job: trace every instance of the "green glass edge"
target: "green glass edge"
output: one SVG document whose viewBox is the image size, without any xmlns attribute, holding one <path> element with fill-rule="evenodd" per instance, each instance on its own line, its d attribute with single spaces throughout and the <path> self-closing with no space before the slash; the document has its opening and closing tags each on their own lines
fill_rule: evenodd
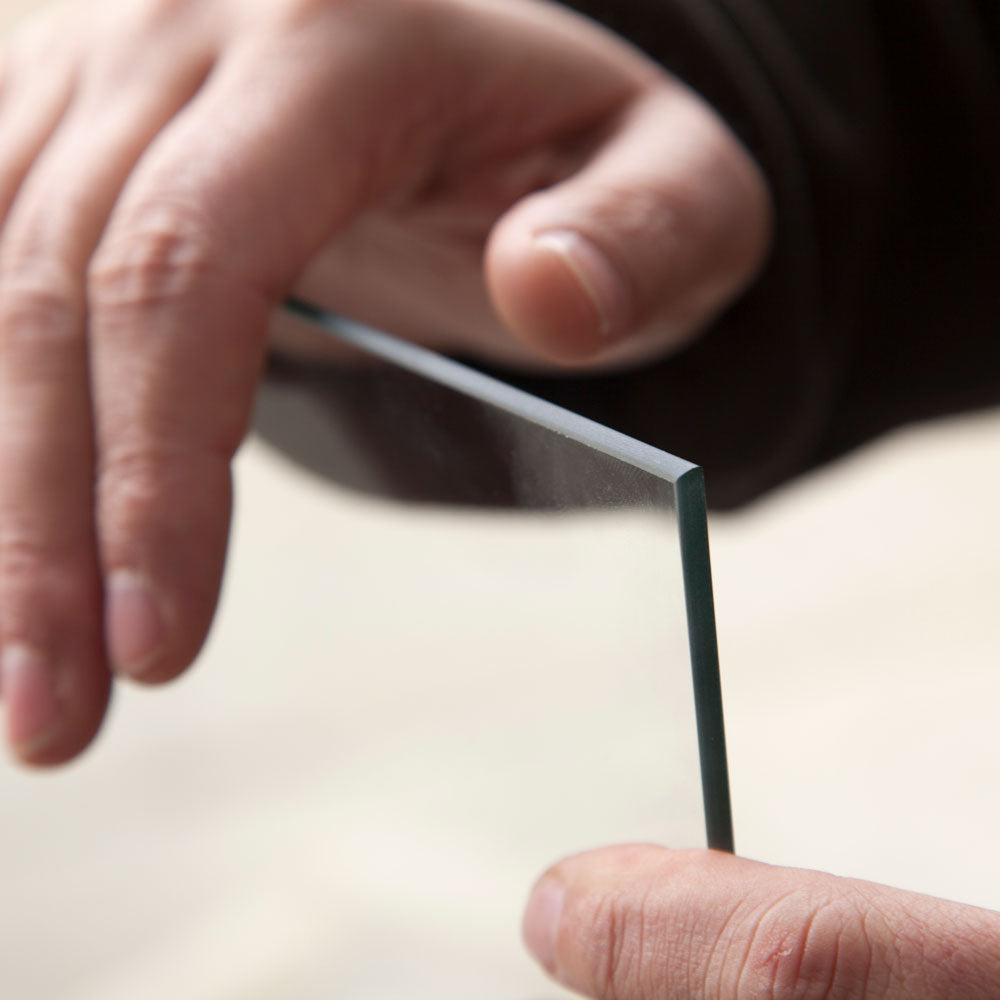
<svg viewBox="0 0 1000 1000">
<path fill-rule="evenodd" d="M 735 848 L 730 793 L 709 544 L 706 500 L 703 469 L 696 467 L 677 480 L 676 491 L 682 565 L 687 617 L 708 848 L 733 853 Z"/>
</svg>

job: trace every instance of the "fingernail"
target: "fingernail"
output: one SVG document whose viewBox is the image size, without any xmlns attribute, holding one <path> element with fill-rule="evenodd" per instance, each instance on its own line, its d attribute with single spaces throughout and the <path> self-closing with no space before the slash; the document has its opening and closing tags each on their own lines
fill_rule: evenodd
<svg viewBox="0 0 1000 1000">
<path fill-rule="evenodd" d="M 139 679 L 150 670 L 166 639 L 166 629 L 163 616 L 150 586 L 137 574 L 127 571 L 117 571 L 109 577 L 107 589 L 106 625 L 108 648 L 112 664 L 116 671 Z"/>
<path fill-rule="evenodd" d="M 574 230 L 560 230 L 543 231 L 535 237 L 536 244 L 558 255 L 582 291 L 591 303 L 597 315 L 600 335 L 610 340 L 623 336 L 627 332 L 628 316 L 628 299 L 623 281 L 604 253 L 592 242 Z"/>
<path fill-rule="evenodd" d="M 0 659 L 0 681 L 7 710 L 7 730 L 9 743 L 19 755 L 28 757 L 51 744 L 57 738 L 62 715 L 62 707 L 57 674 L 50 662 L 35 648 L 20 643 L 5 648 Z"/>
<path fill-rule="evenodd" d="M 528 948 L 538 961 L 551 973 L 555 971 L 555 949 L 558 930 L 565 899 L 565 890 L 562 884 L 552 877 L 545 877 L 536 885 L 526 908 L 523 924 L 523 937 Z"/>
</svg>

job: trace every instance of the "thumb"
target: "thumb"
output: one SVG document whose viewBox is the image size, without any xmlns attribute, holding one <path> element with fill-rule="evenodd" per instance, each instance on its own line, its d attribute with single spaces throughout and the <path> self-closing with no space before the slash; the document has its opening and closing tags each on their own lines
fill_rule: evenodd
<svg viewBox="0 0 1000 1000">
<path fill-rule="evenodd" d="M 996 1000 L 1000 978 L 1000 914 L 876 885 L 815 872 L 776 868 L 714 852 L 674 852 L 650 846 L 603 849 L 564 861 L 545 875 L 535 887 L 525 917 L 525 938 L 532 951 L 560 982 L 596 1000 L 763 1000 L 875 1000 Z"/>
<path fill-rule="evenodd" d="M 496 224 L 487 249 L 486 276 L 494 306 L 513 334 L 542 355 L 564 363 L 636 360 L 678 348 L 749 283 L 765 256 L 770 230 L 770 204 L 763 177 L 747 152 L 710 109 L 682 85 L 668 80 L 647 90 L 631 104 L 582 169 L 565 180 L 522 200 Z"/>
</svg>

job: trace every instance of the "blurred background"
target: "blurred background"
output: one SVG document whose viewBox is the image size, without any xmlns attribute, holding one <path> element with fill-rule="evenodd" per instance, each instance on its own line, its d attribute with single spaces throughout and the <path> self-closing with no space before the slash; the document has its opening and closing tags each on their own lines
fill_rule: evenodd
<svg viewBox="0 0 1000 1000">
<path fill-rule="evenodd" d="M 535 874 L 564 852 L 598 844 L 607 835 L 668 840 L 675 822 L 656 776 L 668 766 L 654 755 L 621 780 L 613 801 L 594 804 L 611 819 L 569 839 L 560 834 L 564 796 L 588 793 L 607 733 L 647 721 L 641 693 L 626 686 L 600 704 L 608 726 L 568 755 L 565 783 L 524 796 L 512 822 L 509 804 L 534 773 L 537 747 L 512 725 L 502 748 L 507 785 L 480 789 L 471 763 L 446 748 L 475 742 L 480 725 L 509 723 L 496 674 L 538 711 L 534 726 L 561 739 L 566 691 L 578 678 L 566 641 L 584 636 L 617 678 L 631 652 L 607 603 L 613 590 L 640 619 L 656 621 L 663 595 L 646 581 L 633 520 L 605 518 L 599 533 L 572 523 L 562 533 L 571 553 L 586 548 L 586 563 L 552 566 L 537 520 L 408 509 L 373 501 L 319 481 L 254 440 L 239 455 L 237 516 L 222 608 L 208 646 L 192 674 L 167 690 L 120 690 L 101 739 L 81 761 L 52 775 L 0 768 L 0 996 L 14 1000 L 226 1000 L 491 996 L 530 1000 L 558 996 L 518 950 L 518 910 Z M 903 431 L 740 512 L 711 520 L 711 536 L 737 847 L 746 856 L 866 878 L 1000 908 L 997 706 L 1000 702 L 1000 413 L 992 412 Z M 511 607 L 528 580 L 559 590 L 564 617 L 531 635 L 536 664 L 510 661 Z M 524 834 L 525 851 L 491 855 L 481 836 L 483 823 Z M 425 659 L 430 638 L 457 651 L 458 674 Z M 494 601 L 463 602 L 471 558 Z M 6 23 L 33 4 L 4 0 L 0 12 Z M 451 704 L 441 693 L 458 686 L 466 702 Z M 455 597 L 443 606 L 441 587 L 451 580 Z"/>
</svg>

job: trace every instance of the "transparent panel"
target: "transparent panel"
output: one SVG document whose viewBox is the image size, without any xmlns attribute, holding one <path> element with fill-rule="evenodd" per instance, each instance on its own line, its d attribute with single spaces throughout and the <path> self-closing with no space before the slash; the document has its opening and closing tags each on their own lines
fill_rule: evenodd
<svg viewBox="0 0 1000 1000">
<path fill-rule="evenodd" d="M 564 854 L 606 843 L 649 839 L 674 846 L 732 847 L 702 482 L 699 469 L 422 349 L 297 304 L 296 311 L 383 363 L 318 374 L 317 393 L 272 381 L 261 400 L 260 422 L 272 441 L 343 485 L 430 508 L 412 513 L 439 542 L 443 566 L 399 557 L 391 579 L 358 581 L 378 611 L 363 668 L 380 700 L 380 733 L 334 777 L 338 795 L 350 787 L 351 830 L 331 830 L 332 840 L 380 840 L 391 864 L 354 889 L 372 924 L 363 931 L 381 941 L 379 958 L 360 948 L 343 972 L 351 986 L 343 996 L 537 997 L 541 988 L 557 994 L 521 956 L 516 927 L 527 887 L 542 868 Z M 435 609 L 431 619 L 411 620 L 407 596 L 421 591 Z M 403 631 L 410 660 L 404 673 L 386 666 Z"/>
<path fill-rule="evenodd" d="M 320 479 L 253 441 L 237 462 L 238 498 L 232 554 L 218 623 L 200 663 L 179 683 L 153 693 L 121 684 L 101 740 L 77 765 L 44 777 L 0 768 L 0 992 L 5 997 L 56 1000 L 536 1000 L 562 996 L 522 950 L 519 929 L 522 906 L 536 876 L 567 853 L 615 842 L 652 840 L 676 847 L 731 844 L 701 471 L 434 355 L 370 331 L 347 325 L 340 334 L 374 359 L 327 371 L 311 366 L 284 382 L 277 371 L 262 389 L 258 425 L 272 442 L 324 475 Z"/>
</svg>

